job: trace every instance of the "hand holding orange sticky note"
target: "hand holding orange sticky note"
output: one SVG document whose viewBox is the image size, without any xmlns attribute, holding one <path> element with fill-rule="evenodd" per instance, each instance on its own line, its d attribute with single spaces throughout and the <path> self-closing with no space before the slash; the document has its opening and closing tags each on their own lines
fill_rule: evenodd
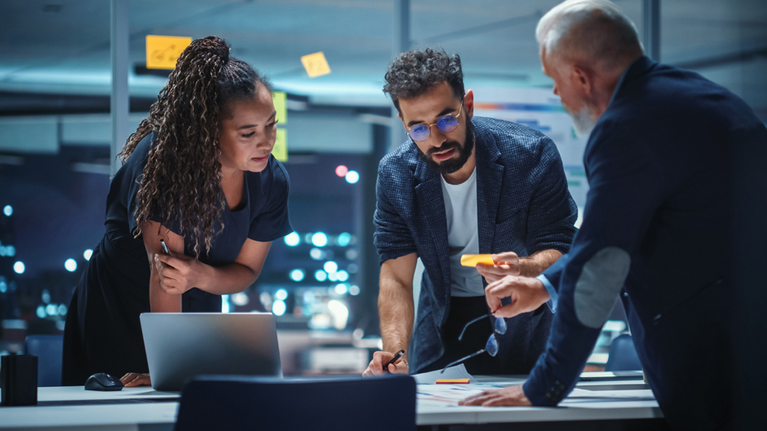
<svg viewBox="0 0 767 431">
<path fill-rule="evenodd" d="M 438 379 L 436 380 L 436 384 L 469 384 L 470 382 L 470 378 L 458 378 L 456 379 Z"/>
<path fill-rule="evenodd" d="M 495 263 L 492 258 L 492 254 L 465 254 L 461 256 L 461 260 L 460 262 L 462 266 L 474 267 L 479 263 L 494 265 Z"/>
</svg>

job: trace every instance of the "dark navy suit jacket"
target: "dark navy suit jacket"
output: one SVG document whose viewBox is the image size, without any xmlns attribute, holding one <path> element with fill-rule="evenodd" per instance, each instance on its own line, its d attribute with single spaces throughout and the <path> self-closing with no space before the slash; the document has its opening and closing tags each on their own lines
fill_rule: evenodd
<svg viewBox="0 0 767 431">
<path fill-rule="evenodd" d="M 624 73 L 608 106 L 592 132 L 583 157 L 590 186 L 582 224 L 569 254 L 543 273 L 558 290 L 559 298 L 549 342 L 523 389 L 534 405 L 555 405 L 573 388 L 601 330 L 584 326 L 575 292 L 595 278 L 583 268 L 601 250 L 619 248 L 631 257 L 622 295 L 634 341 L 646 375 L 667 420 L 674 426 L 687 429 L 711 429 L 729 420 L 733 363 L 731 342 L 735 285 L 733 281 L 733 183 L 735 151 L 767 145 L 767 130 L 741 98 L 695 73 L 663 65 L 642 56 Z M 596 293 L 590 307 L 595 308 L 600 292 Z"/>
<path fill-rule="evenodd" d="M 554 143 L 542 133 L 517 124 L 495 119 L 476 117 L 471 121 L 475 127 L 479 253 L 515 252 L 522 257 L 545 249 L 555 249 L 566 254 L 575 231 L 574 224 L 578 211 L 569 193 L 560 157 Z M 419 158 L 418 149 L 410 140 L 382 159 L 379 165 L 377 184 L 377 207 L 374 218 L 376 229 L 374 241 L 382 262 L 416 252 L 425 266 L 417 316 L 408 352 L 410 371 L 418 372 L 441 357 L 443 350 L 441 329 L 447 320 L 450 303 L 450 268 L 447 224 L 440 175 Z M 508 321 L 509 330 L 500 343 L 499 357 L 508 357 L 509 373 L 528 373 L 544 348 L 552 313 L 545 307 Z"/>
</svg>

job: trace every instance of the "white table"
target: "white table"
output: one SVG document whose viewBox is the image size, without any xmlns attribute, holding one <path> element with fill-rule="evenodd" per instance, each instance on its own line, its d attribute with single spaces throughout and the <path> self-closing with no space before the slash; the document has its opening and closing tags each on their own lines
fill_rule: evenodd
<svg viewBox="0 0 767 431">
<path fill-rule="evenodd" d="M 662 414 L 648 387 L 640 380 L 618 380 L 614 381 L 580 382 L 577 387 L 579 394 L 569 397 L 558 408 L 489 408 L 457 406 L 448 401 L 436 401 L 428 395 L 434 390 L 445 390 L 447 385 L 419 385 L 419 397 L 416 420 L 418 425 L 426 428 L 449 429 L 449 425 L 493 427 L 501 424 L 516 423 L 516 429 L 526 424 L 537 430 L 552 428 L 574 422 L 602 421 L 600 422 L 644 420 L 662 418 Z M 0 429 L 48 430 L 111 430 L 128 431 L 172 429 L 178 409 L 179 393 L 158 392 L 148 388 L 127 388 L 117 392 L 86 391 L 81 387 L 47 387 L 38 389 L 38 405 L 23 407 L 0 407 Z M 500 384 L 516 383 L 523 380 L 505 379 Z M 485 379 L 484 384 L 491 383 Z"/>
</svg>

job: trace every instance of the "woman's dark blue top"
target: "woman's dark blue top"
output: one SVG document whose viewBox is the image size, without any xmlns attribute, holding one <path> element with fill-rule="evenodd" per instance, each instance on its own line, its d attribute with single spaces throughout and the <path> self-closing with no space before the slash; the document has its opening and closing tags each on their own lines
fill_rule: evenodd
<svg viewBox="0 0 767 431">
<path fill-rule="evenodd" d="M 95 250 L 73 296 L 66 322 L 62 381 L 64 385 L 82 385 L 90 374 L 104 372 L 120 377 L 128 372 L 148 372 L 139 319 L 141 313 L 150 311 L 149 295 L 150 267 L 142 237 L 134 238 L 136 199 L 149 150 L 156 135 L 152 133 L 142 140 L 111 182 L 107 205 L 104 237 Z M 283 165 L 272 156 L 262 172 L 244 172 L 243 205 L 233 212 L 226 205 L 222 215 L 223 231 L 217 223 L 210 253 L 201 252 L 200 261 L 215 267 L 231 263 L 237 258 L 246 239 L 264 242 L 272 241 L 292 232 L 288 214 L 289 177 Z M 186 312 L 221 312 L 221 297 L 193 288 L 182 295 L 182 310 Z M 185 238 L 185 255 L 194 256 L 191 241 Z M 177 219 L 166 227 L 179 235 Z M 156 216 L 153 220 L 162 221 L 164 217 Z"/>
</svg>

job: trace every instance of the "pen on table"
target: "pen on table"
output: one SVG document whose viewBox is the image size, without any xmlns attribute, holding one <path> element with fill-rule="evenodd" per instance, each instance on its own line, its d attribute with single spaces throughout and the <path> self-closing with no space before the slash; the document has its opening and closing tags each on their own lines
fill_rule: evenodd
<svg viewBox="0 0 767 431">
<path fill-rule="evenodd" d="M 392 364 L 394 364 L 403 356 L 405 352 L 404 350 L 399 350 L 394 356 L 388 363 L 383 366 L 383 371 L 388 371 L 388 366 Z"/>
</svg>

